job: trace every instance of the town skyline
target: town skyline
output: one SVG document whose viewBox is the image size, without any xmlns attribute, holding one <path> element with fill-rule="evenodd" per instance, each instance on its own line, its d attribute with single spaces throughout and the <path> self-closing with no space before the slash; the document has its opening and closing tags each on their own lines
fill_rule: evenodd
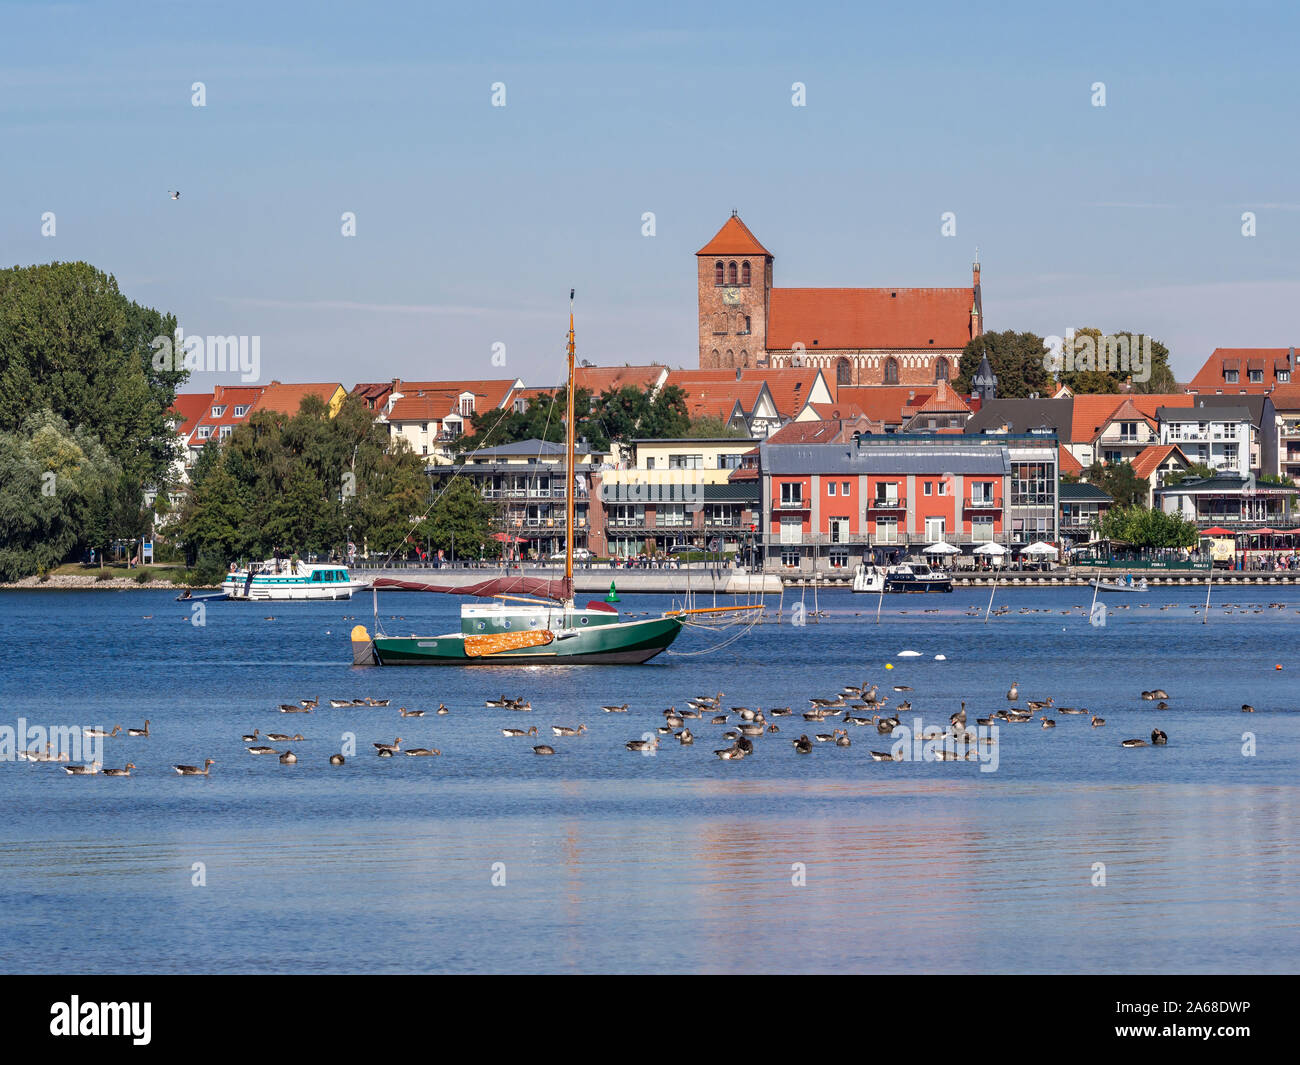
<svg viewBox="0 0 1300 1065">
<path fill-rule="evenodd" d="M 995 26 L 954 4 L 927 15 L 853 11 L 782 26 L 772 4 L 743 24 L 721 13 L 691 13 L 670 4 L 654 26 L 624 12 L 596 11 L 560 30 L 526 7 L 505 4 L 502 16 L 396 8 L 354 26 L 317 26 L 296 6 L 232 18 L 147 5 L 68 21 L 39 6 L 12 6 L 1 52 L 7 73 L 0 125 L 21 167 L 8 174 L 0 227 L 11 264 L 83 259 L 115 275 L 129 298 L 176 314 L 188 334 L 261 337 L 262 380 L 364 380 L 380 358 L 390 378 L 518 376 L 531 383 L 559 379 L 567 288 L 577 287 L 579 354 L 596 364 L 696 364 L 695 253 L 735 209 L 774 256 L 780 286 L 934 287 L 966 285 L 977 246 L 982 264 L 986 331 L 1031 330 L 1045 336 L 1084 326 L 1146 333 L 1165 342 L 1182 382 L 1218 347 L 1284 347 L 1300 279 L 1286 253 L 1300 226 L 1287 183 L 1297 148 L 1265 133 L 1284 126 L 1294 92 L 1285 75 L 1297 16 L 1276 5 L 1258 5 L 1253 27 L 1227 13 L 1161 6 L 1139 12 L 1044 13 L 1030 7 Z M 1234 44 L 1249 45 L 1251 64 L 1223 61 Z M 188 388 L 235 383 L 229 376 L 197 375 Z M 131 44 L 147 24 L 151 48 Z M 350 211 L 357 236 L 341 235 Z"/>
</svg>

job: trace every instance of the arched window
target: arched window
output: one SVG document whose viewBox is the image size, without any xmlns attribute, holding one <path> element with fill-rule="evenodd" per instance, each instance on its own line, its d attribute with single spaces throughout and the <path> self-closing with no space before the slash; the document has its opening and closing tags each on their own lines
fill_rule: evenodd
<svg viewBox="0 0 1300 1065">
<path fill-rule="evenodd" d="M 738 365 L 743 368 L 748 368 L 748 359 L 746 351 L 742 350 L 740 353 L 740 357 Z"/>
<path fill-rule="evenodd" d="M 741 284 L 747 286 L 751 284 L 751 267 L 749 261 L 743 261 L 741 269 Z"/>
<path fill-rule="evenodd" d="M 942 357 L 936 360 L 935 371 L 935 378 L 936 382 L 943 381 L 945 382 L 949 380 L 950 369 L 948 360 Z"/>
<path fill-rule="evenodd" d="M 722 261 L 717 261 L 715 264 L 715 285 L 721 285 L 724 283 L 724 267 Z"/>
<path fill-rule="evenodd" d="M 726 368 L 735 368 L 736 364 L 734 352 L 731 350 L 727 350 L 724 366 Z"/>
<path fill-rule="evenodd" d="M 720 354 L 718 350 L 714 349 L 711 354 L 710 365 L 713 368 L 720 368 Z"/>
<path fill-rule="evenodd" d="M 749 335 L 751 332 L 751 316 L 745 315 L 743 322 L 743 330 L 744 334 Z"/>
<path fill-rule="evenodd" d="M 728 264 L 727 275 L 728 283 L 734 286 L 737 282 L 737 263 L 733 261 Z"/>
<path fill-rule="evenodd" d="M 899 380 L 898 369 L 898 363 L 895 358 L 891 357 L 885 361 L 884 368 L 884 383 L 888 385 L 897 385 Z"/>
<path fill-rule="evenodd" d="M 850 361 L 844 357 L 838 360 L 836 371 L 836 377 L 837 385 L 851 385 L 852 371 Z"/>
</svg>

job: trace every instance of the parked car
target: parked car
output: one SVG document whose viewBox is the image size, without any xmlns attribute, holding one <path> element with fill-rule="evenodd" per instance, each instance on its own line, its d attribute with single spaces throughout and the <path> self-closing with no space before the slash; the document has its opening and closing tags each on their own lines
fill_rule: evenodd
<svg viewBox="0 0 1300 1065">
<path fill-rule="evenodd" d="M 590 551 L 584 548 L 575 548 L 573 554 L 575 561 L 586 561 L 593 557 Z M 554 561 L 564 561 L 566 552 L 560 551 L 549 556 L 549 560 Z"/>
</svg>

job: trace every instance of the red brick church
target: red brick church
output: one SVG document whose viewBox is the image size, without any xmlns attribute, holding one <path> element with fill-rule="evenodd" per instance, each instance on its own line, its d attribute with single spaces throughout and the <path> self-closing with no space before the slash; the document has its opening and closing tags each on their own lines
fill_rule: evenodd
<svg viewBox="0 0 1300 1065">
<path fill-rule="evenodd" d="M 959 357 L 966 343 L 983 332 L 979 262 L 974 263 L 970 288 L 773 288 L 773 257 L 734 212 L 718 232 L 697 254 L 700 368 L 707 369 L 806 366 L 821 368 L 828 383 L 855 385 L 929 385 L 957 377 Z"/>
</svg>

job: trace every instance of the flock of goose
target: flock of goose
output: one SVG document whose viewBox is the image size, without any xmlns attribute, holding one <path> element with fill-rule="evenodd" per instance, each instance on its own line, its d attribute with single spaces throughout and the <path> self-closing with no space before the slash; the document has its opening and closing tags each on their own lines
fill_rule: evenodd
<svg viewBox="0 0 1300 1065">
<path fill-rule="evenodd" d="M 755 740 L 781 732 L 775 719 L 796 715 L 791 707 L 722 706 L 724 692 L 687 698 L 683 710 L 671 705 L 662 712 L 663 724 L 623 744 L 628 751 L 649 754 L 658 751 L 661 741 L 673 740 L 685 748 L 697 742 L 694 730 L 720 725 L 722 745 L 712 751 L 722 761 L 740 760 L 755 754 Z M 799 712 L 804 722 L 830 729 L 803 733 L 789 741 L 797 755 L 809 755 L 818 743 L 843 748 L 852 746 L 850 731 L 855 728 L 873 728 L 878 735 L 888 738 L 901 723 L 901 715 L 912 710 L 910 685 L 893 685 L 893 694 L 882 694 L 877 684 L 845 684 L 833 697 L 809 696 L 809 708 Z M 1019 686 L 1014 682 L 1005 695 L 1010 706 L 976 719 L 976 725 L 1023 724 L 1038 719 L 1043 729 L 1056 728 L 1060 716 L 1088 716 L 1092 729 L 1106 725 L 1105 719 L 1081 707 L 1056 706 L 1054 697 L 1021 702 Z M 299 761 L 291 746 L 309 741 L 301 732 L 264 732 L 256 728 L 240 737 L 248 754 L 257 757 L 276 756 L 281 764 L 292 765 Z M 948 730 L 935 738 L 971 741 L 990 746 L 995 740 L 968 729 L 965 701 L 949 718 Z M 372 742 L 377 757 L 438 757 L 443 752 L 432 746 L 405 747 L 399 735 L 391 742 Z M 63 764 L 68 775 L 130 776 L 137 766 L 128 760 L 122 768 L 102 768 L 98 760 L 85 764 Z M 484 701 L 485 708 L 529 713 L 534 709 L 528 698 L 502 696 Z M 369 698 L 328 700 L 331 708 L 388 708 L 392 700 Z M 1147 738 L 1127 738 L 1120 743 L 1123 748 L 1167 745 L 1167 733 L 1156 727 Z M 36 762 L 68 762 L 68 754 L 52 752 L 48 743 L 44 750 L 21 751 L 18 758 Z M 170 767 L 181 776 L 209 776 L 216 759 L 206 758 L 202 765 L 176 764 Z M 588 734 L 587 724 L 548 726 L 554 739 L 574 739 Z M 320 698 L 277 704 L 280 713 L 311 713 L 320 707 Z M 1142 701 L 1156 702 L 1156 710 L 1169 710 L 1169 693 L 1159 688 L 1141 692 Z M 505 738 L 538 738 L 538 726 L 497 728 Z M 84 728 L 86 738 L 115 739 L 124 731 L 119 724 L 112 729 Z M 150 723 L 147 719 L 142 727 L 126 729 L 127 738 L 150 738 Z M 397 707 L 398 720 L 423 718 L 425 710 Z M 629 703 L 603 705 L 599 709 L 606 714 L 629 714 Z M 555 746 L 539 742 L 531 747 L 537 756 L 555 756 Z M 874 761 L 904 760 L 889 752 L 870 750 Z M 328 756 L 329 765 L 342 766 L 347 759 L 339 752 Z M 451 712 L 443 702 L 432 712 L 441 716 Z M 959 760 L 962 756 L 943 753 L 943 760 Z M 1242 712 L 1254 712 L 1254 707 L 1243 703 Z M 965 756 L 973 761 L 974 750 Z"/>
</svg>

